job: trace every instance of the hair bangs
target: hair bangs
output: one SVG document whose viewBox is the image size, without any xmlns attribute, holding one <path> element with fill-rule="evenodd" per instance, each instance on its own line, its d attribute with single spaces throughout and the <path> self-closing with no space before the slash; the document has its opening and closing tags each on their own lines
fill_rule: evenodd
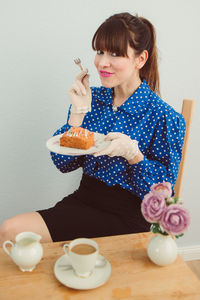
<svg viewBox="0 0 200 300">
<path fill-rule="evenodd" d="M 115 53 L 119 56 L 128 56 L 127 53 L 128 44 L 130 43 L 130 37 L 129 33 L 125 27 L 121 20 L 112 20 L 112 22 L 106 21 L 99 27 L 94 35 L 92 42 L 92 48 L 97 51 L 99 50 L 103 51 L 107 51 L 111 53 Z"/>
</svg>

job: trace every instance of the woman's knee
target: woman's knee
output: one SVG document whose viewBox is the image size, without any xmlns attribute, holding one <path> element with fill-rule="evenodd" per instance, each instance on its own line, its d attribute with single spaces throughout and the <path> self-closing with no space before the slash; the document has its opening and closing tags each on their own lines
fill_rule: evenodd
<svg viewBox="0 0 200 300">
<path fill-rule="evenodd" d="M 5 220 L 0 227 L 0 240 L 1 242 L 8 239 L 13 239 L 15 237 L 16 233 L 16 228 L 17 230 L 16 225 L 14 219 L 10 218 L 10 219 Z"/>
<path fill-rule="evenodd" d="M 42 242 L 51 242 L 52 240 L 48 229 L 45 223 L 40 215 L 36 212 L 31 212 L 33 213 L 27 213 L 15 216 L 11 218 L 4 221 L 0 227 L 0 243 L 1 245 L 3 241 L 8 240 L 14 240 L 17 234 L 24 231 L 32 231 L 41 235 L 42 237 Z"/>
</svg>

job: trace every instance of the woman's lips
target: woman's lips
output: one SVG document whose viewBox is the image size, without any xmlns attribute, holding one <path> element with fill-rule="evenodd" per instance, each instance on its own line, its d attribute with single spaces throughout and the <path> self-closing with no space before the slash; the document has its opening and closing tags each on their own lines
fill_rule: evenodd
<svg viewBox="0 0 200 300">
<path fill-rule="evenodd" d="M 106 71 L 100 70 L 99 72 L 102 77 L 109 77 L 113 75 L 114 74 Z"/>
</svg>

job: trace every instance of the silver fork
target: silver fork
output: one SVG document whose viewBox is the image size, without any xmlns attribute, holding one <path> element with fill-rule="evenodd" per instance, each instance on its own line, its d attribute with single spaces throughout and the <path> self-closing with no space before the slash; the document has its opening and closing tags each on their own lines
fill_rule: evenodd
<svg viewBox="0 0 200 300">
<path fill-rule="evenodd" d="M 82 72 L 83 68 L 84 67 L 82 67 L 80 58 L 75 58 L 77 59 L 74 59 L 75 64 L 77 64 L 80 68 Z M 73 128 L 72 126 L 69 130 L 69 133 L 72 133 Z"/>
<path fill-rule="evenodd" d="M 74 61 L 80 68 L 82 72 L 83 68 L 84 67 L 82 67 L 80 58 L 76 58 L 75 60 L 74 58 Z"/>
</svg>

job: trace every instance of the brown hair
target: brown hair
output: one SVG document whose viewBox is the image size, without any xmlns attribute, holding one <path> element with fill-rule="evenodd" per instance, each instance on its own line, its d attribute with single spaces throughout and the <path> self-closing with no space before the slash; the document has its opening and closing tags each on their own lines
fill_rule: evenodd
<svg viewBox="0 0 200 300">
<path fill-rule="evenodd" d="M 140 55 L 144 50 L 148 50 L 148 58 L 144 66 L 140 69 L 139 73 L 141 79 L 145 79 L 152 90 L 158 94 L 160 94 L 159 85 L 159 77 L 157 57 L 156 38 L 155 30 L 152 24 L 146 19 L 142 17 L 134 16 L 128 13 L 120 13 L 114 15 L 110 17 L 102 23 L 95 33 L 92 40 L 92 48 L 95 50 L 105 50 L 112 53 L 116 53 L 120 56 L 127 56 L 127 48 L 129 44 L 134 50 L 136 55 Z"/>
</svg>

